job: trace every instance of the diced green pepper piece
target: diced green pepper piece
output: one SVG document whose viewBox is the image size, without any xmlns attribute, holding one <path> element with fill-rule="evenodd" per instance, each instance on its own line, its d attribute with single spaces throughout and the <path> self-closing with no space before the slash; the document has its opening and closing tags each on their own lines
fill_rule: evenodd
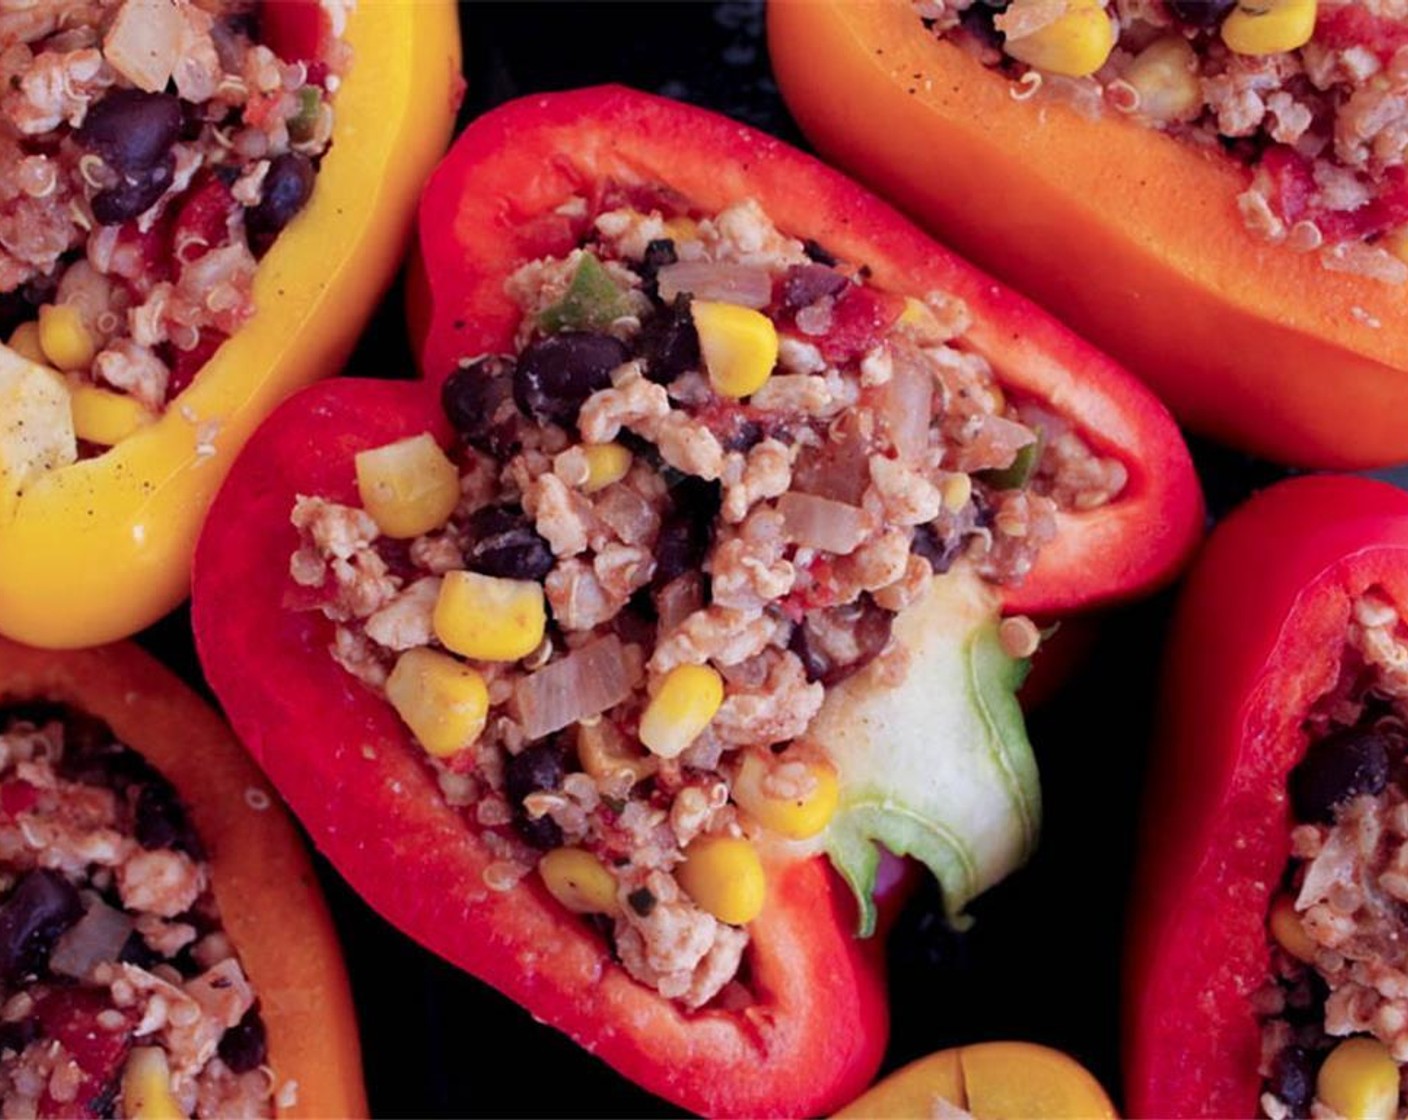
<svg viewBox="0 0 1408 1120">
<path fill-rule="evenodd" d="M 615 321 L 631 312 L 631 304 L 626 294 L 596 257 L 589 253 L 583 253 L 569 286 L 561 299 L 545 308 L 538 315 L 538 325 L 545 332 L 550 334 L 568 330 L 605 330 Z"/>
<path fill-rule="evenodd" d="M 288 120 L 287 126 L 290 138 L 295 142 L 304 142 L 312 138 L 318 119 L 322 101 L 322 91 L 318 86 L 309 85 L 299 89 L 297 113 Z"/>
<path fill-rule="evenodd" d="M 980 471 L 975 474 L 976 478 L 996 490 L 1016 490 L 1025 487 L 1034 473 L 1044 446 L 1044 438 L 1039 430 L 1037 438 L 1020 449 L 1010 465 L 1005 468 Z"/>
</svg>

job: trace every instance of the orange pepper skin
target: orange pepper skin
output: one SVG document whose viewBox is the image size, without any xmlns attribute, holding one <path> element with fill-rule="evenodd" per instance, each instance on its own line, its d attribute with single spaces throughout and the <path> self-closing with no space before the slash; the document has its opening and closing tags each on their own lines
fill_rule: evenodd
<svg viewBox="0 0 1408 1120">
<path fill-rule="evenodd" d="M 1112 111 L 1090 121 L 1064 105 L 1014 99 L 1010 82 L 924 28 L 907 0 L 780 0 L 767 6 L 772 63 L 789 107 L 817 149 L 907 210 L 956 249 L 1031 296 L 1147 380 L 1187 426 L 1248 451 L 1296 466 L 1360 468 L 1408 459 L 1408 325 L 1403 287 L 1323 269 L 1317 257 L 1266 244 L 1245 230 L 1235 204 L 1250 176 L 1230 159 L 1208 156 Z"/>
<path fill-rule="evenodd" d="M 1335 687 L 1356 598 L 1371 587 L 1408 615 L 1408 494 L 1387 484 L 1355 477 L 1311 476 L 1281 482 L 1258 494 L 1219 524 L 1191 570 L 1173 618 L 1160 696 L 1159 732 L 1150 760 L 1126 947 L 1123 1032 L 1125 1104 L 1135 1117 L 1253 1116 L 1258 1110 L 1262 1032 L 1252 998 L 1273 973 L 1267 914 L 1290 857 L 1292 821 L 1287 792 L 1287 778 L 1310 744 L 1303 722 L 1316 701 Z"/>
<path fill-rule="evenodd" d="M 258 995 L 277 1087 L 296 1080 L 295 1102 L 276 1111 L 280 1117 L 350 1117 L 367 1116 L 355 1015 L 338 940 L 301 839 L 262 775 L 214 711 L 163 666 L 134 645 L 124 643 L 80 651 L 44 651 L 0 639 L 0 704 L 37 699 L 65 704 L 105 721 L 118 739 L 145 757 L 176 788 L 208 853 L 212 887 L 225 928 Z"/>
<path fill-rule="evenodd" d="M 460 90 L 457 12 L 451 0 L 363 0 L 350 14 L 345 34 L 354 58 L 335 100 L 335 134 L 307 208 L 287 227 L 261 262 L 254 281 L 255 316 L 223 345 L 158 420 L 100 456 L 46 473 L 17 497 L 0 495 L 0 633 L 44 647 L 77 647 L 118 639 L 146 626 L 178 604 L 188 591 L 191 554 L 206 510 L 237 453 L 260 420 L 295 388 L 338 371 L 401 258 L 421 185 L 447 143 Z"/>
<path fill-rule="evenodd" d="M 922 1120 L 935 1115 L 935 1104 L 941 1100 L 982 1120 L 1112 1120 L 1118 1115 L 1102 1087 L 1084 1067 L 1063 1052 L 1032 1043 L 998 1041 L 942 1050 L 917 1060 L 889 1075 L 835 1115 L 836 1120 Z"/>
</svg>

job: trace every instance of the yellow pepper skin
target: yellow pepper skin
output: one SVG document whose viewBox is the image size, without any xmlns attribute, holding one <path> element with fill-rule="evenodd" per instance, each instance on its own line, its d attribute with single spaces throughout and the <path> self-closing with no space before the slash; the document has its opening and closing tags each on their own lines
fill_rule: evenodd
<svg viewBox="0 0 1408 1120">
<path fill-rule="evenodd" d="M 447 143 L 462 86 L 456 8 L 451 0 L 361 0 L 349 15 L 346 33 L 354 61 L 336 96 L 333 140 L 307 207 L 282 233 L 260 264 L 253 287 L 255 315 L 224 344 L 159 419 L 99 456 L 45 473 L 17 495 L 0 495 L 0 584 L 0 633 L 41 647 L 83 647 L 119 638 L 143 628 L 176 606 L 188 592 L 191 556 L 207 508 L 240 448 L 264 416 L 295 389 L 338 371 L 401 259 L 421 186 Z"/>
<path fill-rule="evenodd" d="M 1020 1042 L 991 1042 L 940 1051 L 920 1059 L 890 1075 L 838 1113 L 837 1120 L 900 1120 L 935 1116 L 935 1103 L 940 1100 L 983 1120 L 1110 1120 L 1118 1114 L 1096 1079 L 1075 1060 L 1061 1052 L 1035 1044 Z"/>
</svg>

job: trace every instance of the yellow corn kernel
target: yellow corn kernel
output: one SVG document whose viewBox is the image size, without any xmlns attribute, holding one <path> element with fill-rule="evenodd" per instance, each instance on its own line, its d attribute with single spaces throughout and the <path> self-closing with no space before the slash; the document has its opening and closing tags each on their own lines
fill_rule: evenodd
<svg viewBox="0 0 1408 1120">
<path fill-rule="evenodd" d="M 675 873 L 679 884 L 696 904 L 719 920 L 732 925 L 744 925 L 756 918 L 763 908 L 766 890 L 762 863 L 753 845 L 747 839 L 725 836 L 707 836 L 694 840 L 686 850 L 684 862 Z"/>
<path fill-rule="evenodd" d="M 15 328 L 7 344 L 9 348 L 28 360 L 36 364 L 47 365 L 48 361 L 40 343 L 38 322 L 34 321 L 26 321 Z"/>
<path fill-rule="evenodd" d="M 135 1047 L 129 1054 L 122 1076 L 122 1115 L 130 1120 L 173 1120 L 186 1117 L 171 1091 L 169 1070 L 165 1050 L 155 1046 Z"/>
<path fill-rule="evenodd" d="M 778 359 L 778 339 L 775 327 L 769 318 L 757 310 L 732 304 L 696 300 L 691 306 L 693 321 L 699 337 L 700 352 L 712 386 L 722 396 L 738 399 L 752 395 L 769 379 Z"/>
<path fill-rule="evenodd" d="M 721 705 L 724 691 L 722 676 L 711 667 L 698 665 L 679 665 L 667 673 L 654 697 L 650 700 L 641 716 L 639 734 L 642 743 L 655 755 L 666 758 L 675 758 L 687 748 L 709 723 Z"/>
<path fill-rule="evenodd" d="M 1081 77 L 1093 74 L 1107 61 L 1115 42 L 1115 29 L 1100 0 L 1070 0 L 1063 15 L 1032 33 L 1018 38 L 1007 38 L 1003 49 L 1007 54 L 1040 70 L 1064 76 Z M 998 17 L 998 27 L 1020 15 L 1020 8 L 1042 0 L 1014 0 L 1005 15 Z"/>
<path fill-rule="evenodd" d="M 629 743 L 609 720 L 600 719 L 592 722 L 579 724 L 576 737 L 578 758 L 585 772 L 600 783 L 604 791 L 616 796 L 625 796 L 636 784 L 655 773 L 659 765 L 658 759 Z"/>
<path fill-rule="evenodd" d="M 74 429 L 76 438 L 109 447 L 114 446 L 142 427 L 154 421 L 156 417 L 141 402 L 126 394 L 110 391 L 85 382 L 72 387 L 70 396 Z"/>
<path fill-rule="evenodd" d="M 385 693 L 395 710 L 427 752 L 436 757 L 448 757 L 469 746 L 479 737 L 485 726 L 489 705 L 487 686 L 477 671 L 451 657 L 427 648 L 415 648 L 401 654 L 387 680 Z"/>
<path fill-rule="evenodd" d="M 667 236 L 676 242 L 696 240 L 699 235 L 697 221 L 688 217 L 682 216 L 669 219 L 664 222 L 664 226 Z"/>
<path fill-rule="evenodd" d="M 1321 1066 L 1317 1079 L 1317 1098 L 1339 1116 L 1352 1120 L 1391 1120 L 1396 1116 L 1399 1096 L 1399 1070 L 1386 1046 L 1370 1036 L 1356 1036 L 1339 1043 Z"/>
<path fill-rule="evenodd" d="M 354 459 L 358 489 L 363 506 L 385 536 L 408 540 L 442 527 L 455 509 L 460 496 L 458 471 L 429 434 L 422 434 L 358 453 Z"/>
<path fill-rule="evenodd" d="M 1197 116 L 1203 104 L 1199 81 L 1196 75 L 1197 57 L 1190 43 L 1182 35 L 1168 35 L 1153 42 L 1132 60 L 1122 78 L 1139 93 L 1138 113 L 1159 122 L 1184 121 Z"/>
<path fill-rule="evenodd" d="M 581 488 L 584 493 L 594 493 L 624 478 L 632 466 L 632 453 L 619 443 L 609 443 L 584 446 L 583 450 L 587 458 L 588 478 Z"/>
<path fill-rule="evenodd" d="M 1388 233 L 1383 240 L 1383 248 L 1408 264 L 1408 226 L 1402 226 Z"/>
<path fill-rule="evenodd" d="M 945 509 L 952 513 L 961 512 L 972 498 L 973 490 L 972 476 L 960 471 L 945 475 L 939 485 L 941 499 Z"/>
<path fill-rule="evenodd" d="M 750 750 L 745 754 L 733 786 L 732 795 L 737 804 L 765 829 L 791 839 L 805 839 L 820 833 L 835 815 L 839 799 L 839 785 L 835 768 L 823 756 L 804 753 L 795 749 L 774 756 L 770 751 Z"/>
<path fill-rule="evenodd" d="M 463 656 L 483 661 L 515 661 L 533 652 L 542 642 L 546 625 L 546 605 L 542 587 L 537 582 L 499 578 L 464 571 L 453 571 L 443 578 L 433 617 L 435 635 L 445 647 Z"/>
<path fill-rule="evenodd" d="M 1238 54 L 1256 56 L 1274 54 L 1294 50 L 1310 42 L 1317 18 L 1317 0 L 1241 0 L 1224 20 L 1221 29 L 1221 37 L 1228 48 Z"/>
<path fill-rule="evenodd" d="M 1272 905 L 1269 917 L 1269 928 L 1273 938 L 1286 952 L 1300 961 L 1308 963 L 1314 960 L 1318 946 L 1306 931 L 1291 896 L 1283 894 L 1277 897 Z"/>
<path fill-rule="evenodd" d="M 577 913 L 612 914 L 618 909 L 615 878 L 596 856 L 580 848 L 558 848 L 544 855 L 538 865 L 538 871 L 548 892 L 566 908 Z"/>
<path fill-rule="evenodd" d="M 94 339 L 76 307 L 61 304 L 43 306 L 39 309 L 38 326 L 40 345 L 49 364 L 65 372 L 85 370 L 91 365 L 97 353 Z"/>
</svg>

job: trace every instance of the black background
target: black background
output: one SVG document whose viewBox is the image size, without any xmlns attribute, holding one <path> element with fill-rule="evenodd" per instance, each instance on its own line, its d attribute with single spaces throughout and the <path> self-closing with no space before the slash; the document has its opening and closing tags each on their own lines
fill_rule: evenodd
<svg viewBox="0 0 1408 1120">
<path fill-rule="evenodd" d="M 1104 617 L 1085 668 L 1028 722 L 1043 776 L 1045 819 L 1042 847 L 1031 864 L 972 906 L 975 926 L 960 937 L 943 928 L 932 889 L 921 891 L 902 917 L 889 942 L 893 1023 L 887 1069 L 941 1047 L 988 1039 L 1026 1039 L 1064 1048 L 1085 1063 L 1118 1099 L 1118 982 L 1124 909 L 1129 890 L 1142 772 L 1154 716 L 1158 654 L 1172 599 L 1169 595 Z M 678 1116 L 505 999 L 416 946 L 374 915 L 321 860 L 319 867 L 343 939 L 359 1014 L 371 1108 L 381 1116 Z M 461 12 L 468 93 L 461 121 L 523 93 L 615 80 L 701 104 L 801 143 L 769 74 L 761 2 L 521 3 L 467 3 Z M 350 365 L 354 376 L 407 376 L 412 370 L 397 287 L 382 306 Z M 1195 444 L 1199 470 L 1215 515 L 1283 472 L 1220 449 Z M 199 686 L 184 610 L 144 634 L 145 642 Z M 738 1077 L 767 1077 L 764 1070 L 744 1069 Z"/>
</svg>

